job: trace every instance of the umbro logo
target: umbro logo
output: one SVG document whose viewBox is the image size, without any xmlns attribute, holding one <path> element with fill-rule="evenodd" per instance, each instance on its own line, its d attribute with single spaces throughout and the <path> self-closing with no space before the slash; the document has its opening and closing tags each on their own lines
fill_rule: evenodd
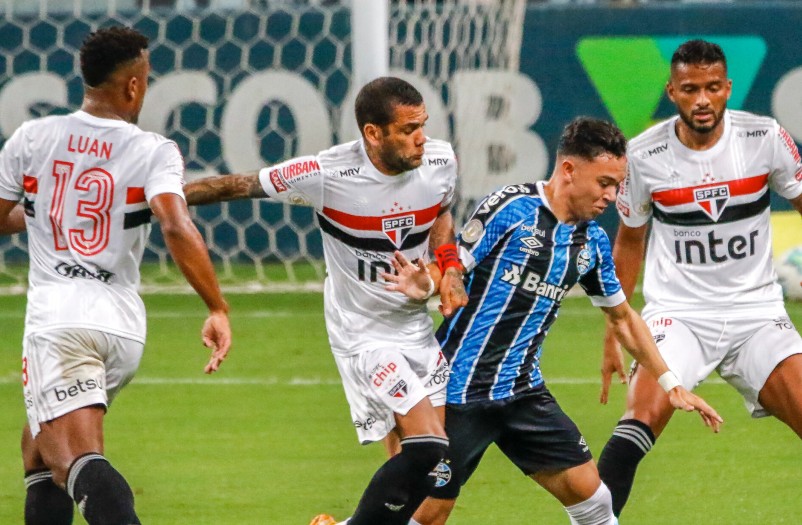
<svg viewBox="0 0 802 525">
<path fill-rule="evenodd" d="M 521 242 L 526 246 L 518 248 L 523 252 L 532 255 L 538 255 L 539 253 L 536 249 L 543 247 L 543 243 L 533 236 L 521 238 Z"/>
<path fill-rule="evenodd" d="M 582 449 L 583 452 L 587 452 L 589 449 L 589 448 L 584 437 L 585 436 L 581 436 L 579 441 L 578 443 Z"/>
</svg>

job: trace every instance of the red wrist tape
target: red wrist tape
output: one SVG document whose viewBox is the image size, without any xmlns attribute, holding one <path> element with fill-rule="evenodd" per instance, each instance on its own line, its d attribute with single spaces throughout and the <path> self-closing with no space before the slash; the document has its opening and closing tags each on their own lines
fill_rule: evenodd
<svg viewBox="0 0 802 525">
<path fill-rule="evenodd" d="M 454 267 L 463 272 L 463 267 L 459 259 L 456 244 L 444 244 L 435 249 L 434 252 L 438 267 L 442 275 L 444 275 L 447 268 Z"/>
</svg>

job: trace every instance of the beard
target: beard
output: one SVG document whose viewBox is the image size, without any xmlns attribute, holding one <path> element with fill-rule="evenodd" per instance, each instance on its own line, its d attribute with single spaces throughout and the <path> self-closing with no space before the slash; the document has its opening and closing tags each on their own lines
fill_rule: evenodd
<svg viewBox="0 0 802 525">
<path fill-rule="evenodd" d="M 693 114 L 679 113 L 680 117 L 687 126 L 692 130 L 698 133 L 704 134 L 709 133 L 716 129 L 723 119 L 723 109 L 721 113 L 713 112 L 713 121 L 709 124 L 699 124 L 693 120 Z"/>
<path fill-rule="evenodd" d="M 386 167 L 395 172 L 401 173 L 418 168 L 422 164 L 422 159 L 406 158 L 391 150 L 386 150 L 380 155 Z"/>
</svg>

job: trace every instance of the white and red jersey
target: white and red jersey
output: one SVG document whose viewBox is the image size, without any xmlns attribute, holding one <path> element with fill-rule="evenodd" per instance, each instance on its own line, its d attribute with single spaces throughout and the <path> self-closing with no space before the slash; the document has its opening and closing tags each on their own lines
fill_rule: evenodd
<svg viewBox="0 0 802 525">
<path fill-rule="evenodd" d="M 654 218 L 646 256 L 644 294 L 647 304 L 644 314 L 654 311 L 688 311 L 718 313 L 735 310 L 747 311 L 758 310 L 765 314 L 774 309 L 783 313 L 782 296 L 772 264 L 769 188 L 789 200 L 802 194 L 802 162 L 793 140 L 774 119 L 745 112 L 727 110 L 723 120 L 724 132 L 719 141 L 709 150 L 694 151 L 680 143 L 675 131 L 676 117 L 654 126 L 631 141 L 628 148 L 629 173 L 619 191 L 617 206 L 622 221 L 628 226 L 637 227 Z"/>
<path fill-rule="evenodd" d="M 429 138 L 424 147 L 425 152 L 419 168 L 394 176 L 388 176 L 378 171 L 369 160 L 361 140 L 335 146 L 314 156 L 299 157 L 261 170 L 259 176 L 263 188 L 270 197 L 284 202 L 315 207 L 322 234 L 327 274 L 325 285 L 325 316 L 332 350 L 339 355 L 349 355 L 383 342 L 411 344 L 428 342 L 432 336 L 432 323 L 424 302 L 412 300 L 398 292 L 388 292 L 380 273 L 393 271 L 390 263 L 394 250 L 400 250 L 410 260 L 427 257 L 429 232 L 440 211 L 451 204 L 456 182 L 456 161 L 451 144 Z"/>
<path fill-rule="evenodd" d="M 137 291 L 140 280 L 139 268 L 150 226 L 149 200 L 161 193 L 173 193 L 183 196 L 183 160 L 175 143 L 157 134 L 142 131 L 137 126 L 119 120 L 103 119 L 79 111 L 69 115 L 48 117 L 26 122 L 9 138 L 0 154 L 0 198 L 24 202 L 29 245 L 30 262 L 26 333 L 58 328 L 91 328 L 144 342 L 146 330 L 145 310 Z"/>
</svg>

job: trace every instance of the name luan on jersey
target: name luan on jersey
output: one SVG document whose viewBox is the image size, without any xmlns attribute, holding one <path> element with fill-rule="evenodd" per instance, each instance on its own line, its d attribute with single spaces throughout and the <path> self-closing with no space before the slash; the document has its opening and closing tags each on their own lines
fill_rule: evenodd
<svg viewBox="0 0 802 525">
<path fill-rule="evenodd" d="M 119 120 L 103 119 L 79 111 L 69 115 L 48 117 L 26 122 L 7 141 L 0 156 L 0 197 L 10 200 L 22 199 L 25 207 L 30 257 L 29 284 L 25 333 L 54 328 L 92 328 L 144 342 L 146 327 L 144 306 L 138 295 L 139 266 L 149 232 L 151 212 L 147 202 L 160 193 L 183 194 L 183 161 L 175 143 L 157 134 L 142 131 L 137 126 Z"/>
<path fill-rule="evenodd" d="M 724 132 L 717 144 L 707 151 L 692 151 L 678 141 L 675 131 L 676 117 L 653 127 L 631 141 L 628 150 L 629 174 L 619 191 L 617 207 L 622 221 L 629 226 L 641 226 L 654 216 L 647 254 L 644 285 L 647 309 L 700 310 L 720 311 L 722 305 L 749 308 L 772 304 L 781 308 L 782 295 L 772 264 L 770 219 L 770 188 L 789 200 L 802 193 L 802 164 L 794 142 L 775 120 L 740 111 L 728 111 L 723 120 Z"/>
<path fill-rule="evenodd" d="M 450 205 L 456 181 L 456 159 L 449 143 L 429 138 L 424 147 L 425 151 L 420 168 L 394 176 L 385 175 L 376 170 L 366 154 L 361 140 L 335 146 L 314 156 L 299 157 L 260 171 L 260 182 L 269 197 L 288 203 L 314 206 L 323 236 L 323 244 L 328 276 L 325 283 L 325 312 L 330 341 L 334 352 L 347 356 L 380 341 L 413 345 L 431 340 L 432 324 L 424 302 L 411 300 L 399 293 L 386 291 L 381 272 L 392 272 L 390 261 L 395 250 L 401 250 L 410 261 L 427 256 L 429 231 L 442 209 Z"/>
<path fill-rule="evenodd" d="M 460 257 L 470 273 L 465 280 L 470 302 L 450 320 L 442 323 L 437 336 L 452 367 L 448 388 L 448 402 L 457 404 L 488 399 L 502 399 L 527 392 L 543 383 L 539 362 L 544 338 L 556 318 L 561 301 L 569 289 L 578 282 L 596 306 L 613 306 L 623 302 L 624 297 L 614 271 L 609 240 L 603 230 L 593 221 L 571 225 L 560 223 L 550 210 L 541 183 L 508 186 L 489 196 L 481 203 L 459 235 Z"/>
</svg>

